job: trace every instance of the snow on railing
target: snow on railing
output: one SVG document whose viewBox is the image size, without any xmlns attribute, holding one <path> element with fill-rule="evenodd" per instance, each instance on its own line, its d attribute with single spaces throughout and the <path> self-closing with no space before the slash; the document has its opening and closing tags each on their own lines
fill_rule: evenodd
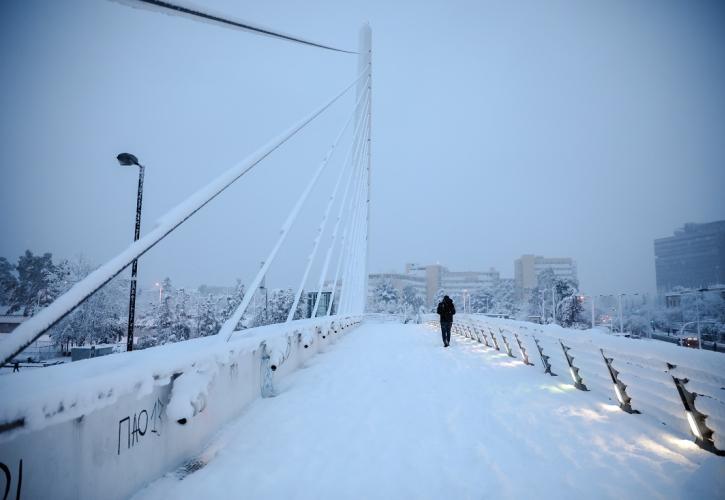
<svg viewBox="0 0 725 500">
<path fill-rule="evenodd" d="M 26 480 L 22 482 L 23 498 L 127 498 L 149 481 L 173 469 L 198 454 L 212 436 L 256 399 L 276 394 L 274 383 L 296 369 L 307 359 L 361 322 L 362 316 L 327 316 L 238 331 L 227 344 L 212 336 L 126 353 L 121 353 L 0 377 L 0 464 L 10 468 L 24 463 Z M 43 470 L 43 480 L 31 475 Z"/>
<path fill-rule="evenodd" d="M 362 318 L 331 316 L 253 328 L 236 332 L 230 343 L 219 343 L 217 338 L 212 336 L 125 353 L 106 356 L 0 378 L 0 391 L 3 395 L 3 403 L 0 409 L 0 443 L 12 436 L 13 429 L 35 430 L 84 415 L 97 409 L 112 405 L 122 396 L 133 394 L 139 397 L 149 393 L 154 386 L 173 384 L 172 395 L 166 413 L 174 420 L 193 416 L 203 410 L 205 394 L 221 368 L 236 363 L 241 354 L 264 350 L 269 357 L 271 370 L 276 371 L 290 357 L 293 345 L 302 345 L 305 350 L 314 344 L 317 336 L 324 339 L 333 332 L 344 331 L 360 322 Z"/>
<path fill-rule="evenodd" d="M 538 367 L 545 374 L 569 379 L 576 389 L 591 392 L 615 402 L 625 412 L 652 417 L 661 423 L 692 435 L 699 447 L 720 455 L 725 455 L 725 356 L 715 352 L 687 349 L 668 343 L 611 336 L 590 330 L 565 329 L 557 325 L 542 325 L 526 322 L 476 315 L 456 315 L 452 332 L 469 338 L 508 355 L 522 359 L 523 364 Z M 438 315 L 425 315 L 424 321 L 438 325 Z"/>
</svg>

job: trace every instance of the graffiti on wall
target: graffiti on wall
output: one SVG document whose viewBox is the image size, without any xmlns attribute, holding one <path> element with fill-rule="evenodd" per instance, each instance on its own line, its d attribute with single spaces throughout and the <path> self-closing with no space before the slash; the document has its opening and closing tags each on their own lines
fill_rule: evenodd
<svg viewBox="0 0 725 500">
<path fill-rule="evenodd" d="M 11 493 L 11 489 L 13 482 L 13 476 L 11 468 L 4 463 L 0 462 L 0 468 L 1 474 L 4 479 L 4 488 L 0 491 L 4 492 L 1 500 L 8 500 Z M 18 463 L 17 472 L 15 479 L 16 486 L 15 493 L 15 500 L 19 500 L 21 498 L 21 494 L 23 470 L 23 461 L 21 458 Z"/>
<path fill-rule="evenodd" d="M 118 439 L 117 454 L 120 455 L 122 448 L 122 442 L 126 444 L 126 450 L 130 449 L 140 442 L 140 440 L 149 433 L 161 436 L 162 418 L 164 404 L 157 398 L 151 410 L 143 409 L 131 417 L 130 415 L 119 420 L 118 425 Z"/>
</svg>

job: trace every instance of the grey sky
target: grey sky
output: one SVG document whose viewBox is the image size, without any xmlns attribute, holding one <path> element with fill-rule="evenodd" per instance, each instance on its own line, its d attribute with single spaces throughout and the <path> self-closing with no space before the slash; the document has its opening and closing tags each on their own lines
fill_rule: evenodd
<svg viewBox="0 0 725 500">
<path fill-rule="evenodd" d="M 373 27 L 373 158 L 371 271 L 402 269 L 405 261 L 440 262 L 454 269 L 497 269 L 506 277 L 513 277 L 513 260 L 523 252 L 576 258 L 583 290 L 599 293 L 654 290 L 653 238 L 670 234 L 679 224 L 725 219 L 725 8 L 721 2 L 650 1 L 604 1 L 238 2 L 219 0 L 202 4 L 229 15 L 346 48 L 356 49 L 358 27 L 366 19 Z M 3 2 L 0 17 L 2 92 L 0 211 L 2 218 L 1 255 L 14 259 L 26 248 L 68 257 L 81 252 L 99 264 L 127 245 L 132 237 L 136 174 L 115 164 L 118 152 L 133 151 L 147 166 L 143 228 L 179 201 L 333 95 L 355 77 L 356 58 L 97 0 L 60 1 Z M 237 276 L 248 282 L 268 251 L 289 208 L 351 109 L 352 94 L 140 261 L 140 277 L 146 284 L 167 275 L 181 285 L 231 284 Z M 296 285 L 337 166 L 335 162 L 269 276 L 270 284 Z"/>
</svg>

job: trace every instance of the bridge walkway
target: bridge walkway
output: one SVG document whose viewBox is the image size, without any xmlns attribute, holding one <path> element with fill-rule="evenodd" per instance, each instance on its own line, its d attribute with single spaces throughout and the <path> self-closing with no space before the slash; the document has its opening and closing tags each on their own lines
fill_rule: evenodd
<svg viewBox="0 0 725 500">
<path fill-rule="evenodd" d="M 438 332 L 426 326 L 367 322 L 278 385 L 278 396 L 256 401 L 238 420 L 223 429 L 200 458 L 201 468 L 189 474 L 171 473 L 138 492 L 136 499 L 185 499 L 224 498 L 277 499 L 530 498 L 713 498 L 722 493 L 725 470 L 722 458 L 706 453 L 645 415 L 629 415 L 593 394 L 576 391 L 566 378 L 544 376 L 541 371 L 466 339 L 454 337 L 451 348 L 443 349 Z"/>
</svg>

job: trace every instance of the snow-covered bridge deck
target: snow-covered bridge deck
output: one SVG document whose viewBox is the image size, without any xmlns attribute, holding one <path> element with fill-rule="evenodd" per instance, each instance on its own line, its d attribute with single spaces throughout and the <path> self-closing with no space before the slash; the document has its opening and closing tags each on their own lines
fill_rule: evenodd
<svg viewBox="0 0 725 500">
<path fill-rule="evenodd" d="M 135 499 L 281 498 L 451 498 L 717 498 L 725 489 L 725 460 L 704 451 L 646 415 L 628 415 L 595 394 L 576 391 L 566 378 L 544 376 L 539 370 L 469 340 L 455 337 L 451 348 L 443 349 L 438 332 L 421 325 L 366 323 L 344 337 L 329 351 L 310 360 L 306 366 L 284 380 L 276 397 L 256 401 L 235 422 L 223 429 L 199 460 L 207 465 L 187 475 L 169 474 L 138 493 Z"/>
</svg>

